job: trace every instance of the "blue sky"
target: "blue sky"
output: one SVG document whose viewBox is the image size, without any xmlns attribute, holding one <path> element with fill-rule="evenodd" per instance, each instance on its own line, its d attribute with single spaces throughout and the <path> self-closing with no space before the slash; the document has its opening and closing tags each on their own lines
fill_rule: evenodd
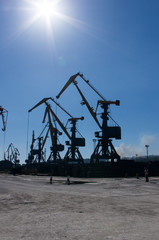
<svg viewBox="0 0 159 240">
<path fill-rule="evenodd" d="M 159 136 L 158 127 L 159 119 L 158 106 L 159 98 L 158 94 L 159 76 L 158 70 L 159 58 L 159 4 L 158 0 L 75 0 L 65 0 L 57 1 L 53 15 L 51 15 L 49 20 L 51 24 L 49 30 L 44 16 L 40 16 L 35 22 L 31 21 L 37 14 L 37 9 L 33 4 L 36 0 L 1 0 L 0 9 L 0 65 L 1 85 L 0 104 L 8 110 L 8 120 L 6 133 L 0 132 L 0 142 L 1 160 L 4 152 L 11 142 L 19 149 L 21 162 L 25 160 L 27 153 L 27 142 L 31 144 L 32 129 L 37 137 L 43 128 L 42 121 L 45 108 L 42 106 L 29 113 L 29 128 L 27 128 L 28 110 L 45 97 L 56 97 L 70 76 L 80 71 L 101 94 L 108 100 L 120 99 L 121 103 L 119 107 L 111 105 L 111 115 L 122 128 L 122 139 L 113 141 L 114 145 L 122 156 L 145 155 L 145 144 L 149 144 L 149 154 L 159 154 Z M 84 115 L 85 120 L 78 122 L 78 128 L 80 132 L 86 139 L 86 147 L 81 149 L 82 157 L 89 157 L 93 151 L 93 144 L 94 132 L 100 130 L 89 114 L 85 106 L 80 105 L 80 96 L 72 84 L 63 94 L 58 101 L 72 116 L 77 117 Z M 78 79 L 79 84 L 88 101 L 95 108 L 98 99 L 82 81 Z M 62 113 L 52 104 L 53 109 L 58 113 L 64 125 L 68 117 Z M 68 139 L 63 135 L 60 139 L 61 143 Z"/>
</svg>

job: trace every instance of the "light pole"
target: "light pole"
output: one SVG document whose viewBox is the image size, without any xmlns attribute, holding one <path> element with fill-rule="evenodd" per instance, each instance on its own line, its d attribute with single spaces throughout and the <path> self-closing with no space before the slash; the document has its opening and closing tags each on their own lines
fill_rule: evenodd
<svg viewBox="0 0 159 240">
<path fill-rule="evenodd" d="M 147 157 L 148 160 L 148 149 L 149 145 L 145 145 L 146 149 Z"/>
<path fill-rule="evenodd" d="M 93 139 L 93 145 L 95 151 L 96 143 L 97 139 Z"/>
</svg>

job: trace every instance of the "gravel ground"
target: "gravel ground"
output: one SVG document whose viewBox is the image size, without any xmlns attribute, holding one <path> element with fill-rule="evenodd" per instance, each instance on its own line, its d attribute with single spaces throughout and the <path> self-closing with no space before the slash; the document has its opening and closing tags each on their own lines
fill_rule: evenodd
<svg viewBox="0 0 159 240">
<path fill-rule="evenodd" d="M 58 177 L 53 177 L 53 183 L 50 185 L 48 176 L 16 176 L 1 174 L 0 179 L 0 239 L 5 240 L 17 240 L 21 239 L 28 240 L 61 240 L 65 239 L 74 240 L 157 240 L 159 239 L 159 178 L 150 178 L 150 182 L 145 182 L 144 178 L 137 179 L 135 178 L 87 179 L 83 179 L 71 178 L 71 185 L 66 185 L 66 178 Z"/>
</svg>

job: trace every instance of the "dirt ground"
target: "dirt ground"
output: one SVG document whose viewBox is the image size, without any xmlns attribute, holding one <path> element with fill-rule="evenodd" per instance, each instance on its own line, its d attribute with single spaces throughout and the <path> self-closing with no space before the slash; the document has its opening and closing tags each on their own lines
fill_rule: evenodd
<svg viewBox="0 0 159 240">
<path fill-rule="evenodd" d="M 66 185 L 66 178 L 58 177 L 53 177 L 53 183 L 50 185 L 48 176 L 16 176 L 1 174 L 0 177 L 0 239 L 5 240 L 17 240 L 21 239 L 28 240 L 61 240 L 65 239 L 74 240 L 148 240 L 159 240 L 159 178 L 150 178 L 150 182 L 145 182 L 145 178 L 136 179 L 136 178 L 114 179 L 79 179 L 71 178 L 71 185 Z"/>
</svg>

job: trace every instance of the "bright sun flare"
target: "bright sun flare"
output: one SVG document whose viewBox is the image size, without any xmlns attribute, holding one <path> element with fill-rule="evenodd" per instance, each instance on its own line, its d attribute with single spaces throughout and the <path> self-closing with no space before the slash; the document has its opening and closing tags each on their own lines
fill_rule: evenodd
<svg viewBox="0 0 159 240">
<path fill-rule="evenodd" d="M 23 10 L 28 11 L 30 11 L 30 16 L 27 21 L 24 22 L 16 33 L 16 37 L 20 36 L 25 30 L 29 28 L 35 23 L 39 21 L 40 24 L 42 24 L 42 20 L 44 20 L 46 28 L 46 32 L 49 40 L 50 40 L 51 45 L 54 45 L 54 37 L 55 31 L 60 20 L 71 25 L 76 28 L 80 30 L 84 31 L 88 33 L 88 29 L 91 26 L 87 24 L 78 20 L 77 19 L 63 13 L 65 9 L 66 4 L 66 1 L 62 0 L 24 0 L 25 3 L 26 1 L 26 7 L 23 8 Z M 61 5 L 62 7 L 62 12 L 61 9 Z"/>
<path fill-rule="evenodd" d="M 47 18 L 52 17 L 50 16 L 54 13 L 55 9 L 55 4 L 52 4 L 54 3 L 50 0 L 42 0 L 38 2 L 35 4 L 35 10 L 36 10 L 38 15 L 41 16 L 43 16 Z"/>
</svg>

